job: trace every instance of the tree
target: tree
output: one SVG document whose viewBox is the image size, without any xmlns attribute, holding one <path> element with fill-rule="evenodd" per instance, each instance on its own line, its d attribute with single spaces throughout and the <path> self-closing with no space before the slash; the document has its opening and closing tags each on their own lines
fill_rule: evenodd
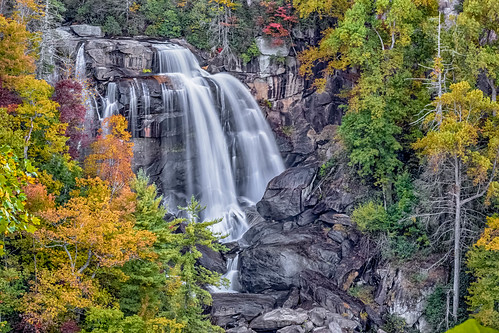
<svg viewBox="0 0 499 333">
<path fill-rule="evenodd" d="M 10 80 L 15 76 L 32 73 L 35 70 L 33 57 L 27 52 L 31 47 L 31 43 L 30 39 L 32 35 L 27 31 L 25 25 L 14 20 L 0 15 L 0 34 L 2 37 L 0 40 L 0 79 L 10 83 Z"/>
<path fill-rule="evenodd" d="M 69 153 L 72 158 L 75 159 L 79 157 L 79 151 L 84 148 L 87 140 L 86 136 L 81 126 L 85 118 L 86 108 L 82 101 L 82 87 L 79 82 L 67 79 L 57 82 L 52 99 L 59 104 L 60 121 L 67 124 L 65 135 L 69 138 L 66 143 L 69 147 Z"/>
<path fill-rule="evenodd" d="M 499 132 L 497 128 L 498 117 L 493 116 L 499 108 L 497 104 L 484 96 L 480 90 L 472 90 L 468 82 L 461 82 L 450 86 L 451 92 L 442 95 L 435 103 L 441 103 L 443 110 L 443 118 L 440 126 L 429 130 L 424 137 L 419 140 L 413 145 L 427 161 L 429 170 L 435 173 L 439 172 L 450 177 L 439 180 L 437 184 L 431 186 L 438 186 L 439 198 L 432 199 L 442 208 L 432 213 L 440 219 L 439 224 L 443 226 L 436 229 L 440 236 L 447 234 L 447 227 L 452 227 L 454 236 L 452 241 L 453 249 L 454 274 L 453 279 L 453 302 L 452 313 L 456 320 L 459 303 L 459 278 L 461 267 L 462 235 L 466 220 L 469 219 L 467 208 L 476 201 L 490 194 L 489 189 L 494 187 L 497 175 L 497 165 L 499 157 Z M 427 116 L 427 123 L 434 121 L 434 115 Z"/>
<path fill-rule="evenodd" d="M 134 229 L 135 195 L 125 188 L 113 196 L 112 190 L 104 180 L 96 179 L 78 179 L 78 189 L 74 191 L 70 200 L 62 206 L 47 209 L 39 213 L 44 222 L 35 234 L 42 255 L 50 260 L 50 265 L 37 273 L 37 280 L 30 293 L 25 296 L 26 316 L 34 323 L 52 326 L 66 313 L 81 308 L 87 308 L 93 305 L 99 305 L 99 297 L 104 297 L 95 278 L 96 272 L 122 266 L 128 261 L 149 256 L 149 247 L 155 242 L 155 236 L 149 231 Z"/>
<path fill-rule="evenodd" d="M 67 139 L 64 135 L 67 126 L 59 121 L 59 115 L 57 110 L 58 104 L 50 99 L 54 89 L 45 81 L 35 79 L 32 75 L 17 77 L 15 84 L 15 90 L 24 103 L 18 106 L 12 114 L 12 127 L 23 135 L 23 155 L 25 159 L 30 158 L 35 159 L 40 162 L 50 160 L 53 154 L 59 154 L 64 153 L 67 149 L 65 144 Z"/>
<path fill-rule="evenodd" d="M 187 333 L 206 332 L 223 332 L 222 328 L 212 325 L 202 314 L 203 311 L 202 306 L 211 304 L 212 299 L 210 293 L 203 288 L 208 285 L 220 286 L 220 274 L 209 270 L 197 264 L 198 259 L 203 255 L 198 249 L 198 245 L 203 245 L 215 251 L 219 251 L 225 248 L 218 243 L 220 235 L 213 234 L 209 227 L 219 222 L 219 220 L 198 222 L 199 214 L 202 208 L 193 196 L 189 205 L 183 208 L 188 214 L 190 218 L 177 220 L 176 223 L 181 223 L 185 225 L 185 230 L 178 242 L 174 244 L 175 254 L 171 259 L 174 264 L 166 273 L 171 277 L 169 295 L 170 306 L 174 313 L 177 321 L 187 324 L 184 331 Z"/>
<path fill-rule="evenodd" d="M 28 161 L 21 162 L 10 148 L 5 146 L 0 146 L 0 233 L 5 234 L 12 233 L 16 231 L 23 231 L 34 232 L 36 223 L 38 225 L 38 219 L 27 212 L 25 207 L 26 201 L 26 196 L 22 189 L 33 180 L 35 170 Z M 3 254 L 3 241 L 0 241 L 0 254 Z"/>
<path fill-rule="evenodd" d="M 349 9 L 353 2 L 352 0 L 312 0 L 314 1 L 306 0 L 293 0 L 293 5 L 297 10 L 300 14 L 301 17 L 308 17 L 313 13 L 317 13 L 321 16 L 340 18 L 342 18 L 344 13 Z"/>
<path fill-rule="evenodd" d="M 499 23 L 499 2 L 492 0 L 466 0 L 463 4 L 463 12 L 458 16 L 456 29 L 461 38 L 456 48 L 459 55 L 455 57 L 456 61 L 459 65 L 458 71 L 462 79 L 466 79 L 473 83 L 478 81 L 482 75 L 489 87 L 490 95 L 492 100 L 496 102 L 499 76 L 499 43 L 497 38 L 497 34 Z"/>
<path fill-rule="evenodd" d="M 497 307 L 499 300 L 499 239 L 498 235 L 499 225 L 499 217 L 493 216 L 487 218 L 488 226 L 484 231 L 481 237 L 476 243 L 472 250 L 468 252 L 468 266 L 476 279 L 470 286 L 468 299 L 469 309 L 473 312 L 472 316 L 476 318 L 483 324 L 492 328 L 499 329 L 499 311 Z"/>
<path fill-rule="evenodd" d="M 131 167 L 131 160 L 133 156 L 132 148 L 134 143 L 130 142 L 131 134 L 126 131 L 127 127 L 127 121 L 122 115 L 114 115 L 105 120 L 99 136 L 95 142 L 91 145 L 92 152 L 85 160 L 85 171 L 89 176 L 93 177 L 97 176 L 109 182 L 113 195 L 128 184 L 133 177 L 133 173 Z"/>
</svg>

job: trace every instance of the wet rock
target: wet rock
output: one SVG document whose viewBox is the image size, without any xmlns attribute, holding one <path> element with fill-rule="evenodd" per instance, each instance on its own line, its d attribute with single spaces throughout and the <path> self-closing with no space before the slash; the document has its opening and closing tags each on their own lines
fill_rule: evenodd
<svg viewBox="0 0 499 333">
<path fill-rule="evenodd" d="M 286 231 L 277 228 L 269 230 L 263 228 L 261 236 L 255 235 L 251 238 L 256 242 L 251 246 L 244 249 L 240 255 L 240 279 L 245 292 L 261 292 L 265 290 L 288 290 L 294 287 L 299 287 L 300 275 L 304 270 L 309 270 L 323 273 L 331 277 L 335 275 L 336 267 L 341 259 L 341 247 L 336 244 L 328 243 L 322 227 L 315 225 L 302 226 Z"/>
<path fill-rule="evenodd" d="M 302 310 L 296 310 L 284 308 L 280 308 L 266 313 L 254 319 L 250 324 L 250 328 L 257 330 L 274 330 L 293 325 L 300 325 L 304 323 L 308 318 L 306 312 Z"/>
<path fill-rule="evenodd" d="M 198 245 L 198 250 L 202 253 L 202 257 L 199 260 L 199 264 L 208 269 L 220 273 L 225 273 L 227 269 L 225 260 L 223 258 L 220 252 L 215 251 L 203 245 Z"/>
</svg>

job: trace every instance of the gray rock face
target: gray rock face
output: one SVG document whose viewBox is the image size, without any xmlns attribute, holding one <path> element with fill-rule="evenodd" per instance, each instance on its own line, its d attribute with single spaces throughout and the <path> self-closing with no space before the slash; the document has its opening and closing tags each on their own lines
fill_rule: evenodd
<svg viewBox="0 0 499 333">
<path fill-rule="evenodd" d="M 273 296 L 256 294 L 251 294 L 217 293 L 213 295 L 213 302 L 211 314 L 215 324 L 225 327 L 229 324 L 236 325 L 234 324 L 240 320 L 248 322 L 265 312 L 273 309 L 276 300 Z"/>
<path fill-rule="evenodd" d="M 325 236 L 320 226 L 307 226 L 285 231 L 274 225 L 271 230 L 266 229 L 260 236 L 253 239 L 257 242 L 250 247 L 243 250 L 240 255 L 240 281 L 245 291 L 252 292 L 261 292 L 265 290 L 288 290 L 294 286 L 299 286 L 299 276 L 302 271 L 307 270 L 322 272 L 332 277 L 341 258 L 341 247 L 336 245 L 325 242 Z"/>
<path fill-rule="evenodd" d="M 103 37 L 104 35 L 102 32 L 101 28 L 98 26 L 94 26 L 83 24 L 79 24 L 81 25 L 73 25 L 72 24 L 71 29 L 74 33 L 80 37 Z"/>
<path fill-rule="evenodd" d="M 278 330 L 276 333 L 304 333 L 307 331 L 300 325 L 291 325 L 293 326 L 288 326 Z"/>
<path fill-rule="evenodd" d="M 280 308 L 266 313 L 254 319 L 250 324 L 250 328 L 257 330 L 274 330 L 288 326 L 297 325 L 303 324 L 308 318 L 307 313 L 302 310 L 296 310 L 284 308 Z"/>
<path fill-rule="evenodd" d="M 129 40 L 98 40 L 87 41 L 85 49 L 91 60 L 92 70 L 96 80 L 101 81 L 114 80 L 121 77 L 137 77 L 142 75 L 143 71 L 152 69 L 152 60 L 154 52 L 151 44 L 143 41 Z"/>
<path fill-rule="evenodd" d="M 256 43 L 259 50 L 262 55 L 273 56 L 287 56 L 289 52 L 287 47 L 286 44 L 280 45 L 273 45 L 271 39 L 269 38 L 260 37 L 256 38 Z"/>
<path fill-rule="evenodd" d="M 284 220 L 292 218 L 298 215 L 305 210 L 305 199 L 309 187 L 316 173 L 316 168 L 312 166 L 307 167 L 297 167 L 288 169 L 280 175 L 274 178 L 269 184 L 263 198 L 257 205 L 258 212 L 265 218 L 276 220 Z"/>
</svg>

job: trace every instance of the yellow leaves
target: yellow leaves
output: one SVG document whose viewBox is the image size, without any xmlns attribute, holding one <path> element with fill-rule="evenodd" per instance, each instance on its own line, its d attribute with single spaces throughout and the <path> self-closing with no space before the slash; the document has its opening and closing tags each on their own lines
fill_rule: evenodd
<svg viewBox="0 0 499 333">
<path fill-rule="evenodd" d="M 481 238 L 477 241 L 476 246 L 483 246 L 486 250 L 499 251 L 499 216 L 487 217 L 487 223 L 488 227 L 484 231 L 481 236 Z"/>
<path fill-rule="evenodd" d="M 135 13 L 133 12 L 138 12 L 140 10 L 141 6 L 137 2 L 133 2 L 131 6 L 129 7 L 129 11 Z"/>
<path fill-rule="evenodd" d="M 236 3 L 231 1 L 232 0 L 210 0 L 210 2 L 212 2 L 217 3 L 217 4 L 228 8 L 233 10 L 234 9 L 235 9 L 237 5 Z"/>
<path fill-rule="evenodd" d="M 294 0 L 293 5 L 300 15 L 300 17 L 308 17 L 314 13 L 318 13 L 320 17 L 324 16 L 331 17 L 335 17 L 341 19 L 344 14 L 353 3 L 353 0 Z"/>
<path fill-rule="evenodd" d="M 449 93 L 443 94 L 439 100 L 435 101 L 435 105 L 441 104 L 443 111 L 443 119 L 437 128 L 430 130 L 426 136 L 416 142 L 413 147 L 437 163 L 448 157 L 455 157 L 468 164 L 468 174 L 471 178 L 477 184 L 485 180 L 492 165 L 491 160 L 497 158 L 499 143 L 499 132 L 490 120 L 484 120 L 492 116 L 499 106 L 483 96 L 483 92 L 477 89 L 471 90 L 469 83 L 464 81 L 451 85 Z M 488 142 L 487 148 L 478 150 L 479 141 L 486 138 Z M 430 114 L 424 122 L 429 125 L 435 121 L 435 114 Z"/>
<path fill-rule="evenodd" d="M 13 82 L 13 77 L 18 75 L 31 73 L 35 70 L 34 58 L 27 53 L 27 50 L 30 49 L 30 40 L 31 34 L 27 31 L 25 26 L 13 20 L 0 15 L 0 37 L 0 78 L 8 82 Z"/>
<path fill-rule="evenodd" d="M 72 269 L 73 273 L 77 271 L 84 272 L 87 268 L 119 266 L 134 258 L 138 258 L 146 254 L 147 250 L 155 241 L 155 237 L 150 231 L 139 231 L 134 229 L 133 213 L 135 208 L 135 195 L 128 189 L 124 189 L 115 197 L 111 199 L 111 191 L 105 182 L 95 177 L 95 179 L 78 180 L 78 190 L 72 193 L 73 197 L 63 206 L 44 211 L 40 214 L 50 224 L 38 231 L 36 235 L 41 244 L 46 248 L 60 248 L 58 256 L 62 256 Z"/>
<path fill-rule="evenodd" d="M 70 274 L 69 269 L 49 270 L 44 269 L 37 273 L 36 285 L 33 286 L 32 291 L 24 296 L 22 305 L 29 323 L 36 325 L 50 326 L 57 322 L 59 316 L 66 313 L 71 310 L 86 308 L 92 305 L 94 296 L 98 291 L 91 280 L 81 278 L 81 276 Z"/>
</svg>

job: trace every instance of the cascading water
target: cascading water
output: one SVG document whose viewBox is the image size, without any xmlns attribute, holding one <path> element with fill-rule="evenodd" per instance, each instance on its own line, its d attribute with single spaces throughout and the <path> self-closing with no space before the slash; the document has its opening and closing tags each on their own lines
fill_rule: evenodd
<svg viewBox="0 0 499 333">
<path fill-rule="evenodd" d="M 77 53 L 75 65 L 75 77 L 77 81 L 81 84 L 82 88 L 82 98 L 84 102 L 86 109 L 86 113 L 84 121 L 84 128 L 91 129 L 94 115 L 94 110 L 97 110 L 97 107 L 94 108 L 97 104 L 94 97 L 89 90 L 87 84 L 86 70 L 85 51 L 85 44 L 83 43 L 79 48 Z"/>
<path fill-rule="evenodd" d="M 233 168 L 236 172 L 238 195 L 243 197 L 253 204 L 260 200 L 267 184 L 275 176 L 277 170 L 282 171 L 284 167 L 282 159 L 273 138 L 271 130 L 254 98 L 248 98 L 248 92 L 241 82 L 227 74 L 216 74 L 211 77 L 221 89 L 220 93 L 222 100 L 223 113 L 229 112 L 234 120 L 235 130 L 232 134 L 236 149 L 232 155 L 233 163 Z"/>
<path fill-rule="evenodd" d="M 136 136 L 137 123 L 138 101 L 136 90 L 136 81 L 134 80 L 130 82 L 129 93 L 130 100 L 129 103 L 129 116 L 128 121 L 130 129 L 132 136 Z"/>
<path fill-rule="evenodd" d="M 102 121 L 107 118 L 118 112 L 118 107 L 116 99 L 116 83 L 112 82 L 110 82 L 107 87 L 107 90 L 106 97 L 103 102 L 104 107 L 104 111 L 101 116 L 101 121 Z"/>
<path fill-rule="evenodd" d="M 189 50 L 172 45 L 156 45 L 160 75 L 167 75 L 175 93 L 168 89 L 166 84 L 162 84 L 162 96 L 166 113 L 175 101 L 185 114 L 184 129 L 187 160 L 187 191 L 197 197 L 207 208 L 203 218 L 208 219 L 223 218 L 222 222 L 213 226 L 213 231 L 228 235 L 225 241 L 238 240 L 248 228 L 245 215 L 239 203 L 254 204 L 261 198 L 269 181 L 285 169 L 270 129 L 258 106 L 249 92 L 238 80 L 226 74 L 209 75 L 206 71 L 202 70 L 194 56 Z M 238 263 L 238 254 L 233 259 L 229 259 L 227 273 L 223 276 L 231 281 L 229 288 L 212 288 L 216 292 L 237 291 Z M 213 91 L 217 92 L 215 97 Z"/>
<path fill-rule="evenodd" d="M 156 161 L 151 171 L 159 177 L 163 193 L 171 210 L 180 205 L 185 206 L 192 194 L 206 208 L 201 215 L 201 220 L 223 219 L 213 226 L 213 231 L 226 235 L 224 242 L 236 241 L 245 233 L 248 227 L 243 207 L 253 205 L 262 197 L 269 180 L 285 170 L 271 131 L 260 109 L 247 89 L 236 79 L 226 74 L 211 75 L 202 69 L 193 54 L 187 49 L 171 44 L 153 44 L 156 51 L 156 74 L 143 79 L 125 80 L 118 84 L 121 95 L 120 101 L 126 101 L 130 127 L 133 137 L 151 137 L 149 125 L 154 123 L 159 132 L 154 135 L 160 139 L 161 161 Z M 237 289 L 238 265 L 238 255 L 228 261 L 228 273 L 224 276 L 231 280 L 231 287 L 219 291 L 233 291 Z M 109 83 L 103 115 L 111 116 L 116 105 L 116 85 Z M 153 93 L 161 98 L 163 104 L 160 110 L 155 103 L 154 112 L 150 100 Z M 123 98 L 123 93 L 128 94 L 128 98 Z"/>
</svg>

